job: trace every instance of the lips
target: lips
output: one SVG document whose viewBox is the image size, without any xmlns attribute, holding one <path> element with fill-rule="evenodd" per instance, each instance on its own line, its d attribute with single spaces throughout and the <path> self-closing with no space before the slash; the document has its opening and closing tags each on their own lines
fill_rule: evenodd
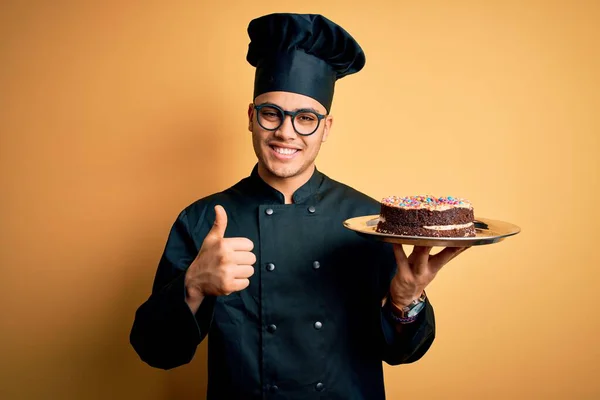
<svg viewBox="0 0 600 400">
<path fill-rule="evenodd" d="M 273 146 L 272 148 L 278 153 L 280 154 L 287 155 L 291 155 L 297 152 L 299 150 L 295 149 L 278 147 Z"/>
<path fill-rule="evenodd" d="M 268 146 L 271 148 L 273 154 L 279 159 L 283 159 L 285 160 L 293 158 L 294 156 L 298 154 L 301 150 L 297 148 L 280 146 L 272 144 Z"/>
</svg>

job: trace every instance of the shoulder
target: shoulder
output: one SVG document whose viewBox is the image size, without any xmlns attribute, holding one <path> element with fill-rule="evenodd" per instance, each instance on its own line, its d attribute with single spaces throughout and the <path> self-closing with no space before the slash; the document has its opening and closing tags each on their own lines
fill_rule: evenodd
<svg viewBox="0 0 600 400">
<path fill-rule="evenodd" d="M 234 208 L 239 201 L 239 187 L 243 180 L 233 186 L 225 190 L 211 194 L 196 200 L 182 209 L 177 219 L 184 219 L 190 232 L 199 232 L 205 224 L 209 229 L 215 219 L 215 213 L 214 209 L 216 205 L 223 206 L 226 210 Z"/>
<path fill-rule="evenodd" d="M 329 197 L 330 199 L 344 208 L 348 208 L 354 212 L 360 214 L 369 213 L 378 213 L 380 209 L 380 202 L 372 197 L 359 190 L 358 190 L 351 186 L 331 178 L 325 175 L 325 181 L 323 193 L 323 197 Z"/>
</svg>

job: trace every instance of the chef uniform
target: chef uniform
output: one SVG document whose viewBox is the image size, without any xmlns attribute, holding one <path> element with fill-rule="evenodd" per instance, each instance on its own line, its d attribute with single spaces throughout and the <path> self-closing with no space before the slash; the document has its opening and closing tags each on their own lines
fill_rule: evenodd
<svg viewBox="0 0 600 400">
<path fill-rule="evenodd" d="M 130 337 L 132 345 L 143 361 L 154 367 L 168 369 L 191 362 L 199 343 L 208 336 L 208 399 L 312 399 L 377 400 L 385 398 L 382 361 L 393 365 L 414 362 L 423 356 L 434 340 L 435 328 L 433 310 L 428 300 L 415 321 L 396 330 L 398 324 L 382 304 L 396 270 L 392 245 L 362 237 L 344 228 L 343 221 L 349 218 L 379 213 L 379 202 L 327 176 L 316 168 L 310 179 L 293 194 L 293 204 L 285 204 L 284 196 L 261 179 L 256 165 L 250 175 L 225 191 L 200 199 L 184 209 L 174 223 L 156 273 L 151 295 L 137 310 Z M 247 60 L 256 68 L 255 96 L 267 91 L 282 90 L 309 95 L 330 109 L 335 79 L 362 69 L 365 55 L 352 37 L 339 26 L 319 15 L 273 14 L 252 21 L 248 29 L 251 40 Z M 226 296 L 206 296 L 196 314 L 192 313 L 185 300 L 185 272 L 197 255 L 215 219 L 214 205 L 222 205 L 229 216 L 225 237 L 246 237 L 254 243 L 255 271 L 247 288 Z"/>
</svg>

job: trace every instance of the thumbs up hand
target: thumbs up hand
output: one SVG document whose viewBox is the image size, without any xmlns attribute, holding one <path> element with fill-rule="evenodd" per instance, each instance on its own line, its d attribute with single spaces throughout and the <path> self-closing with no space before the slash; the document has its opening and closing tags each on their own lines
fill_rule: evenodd
<svg viewBox="0 0 600 400">
<path fill-rule="evenodd" d="M 249 279 L 254 273 L 253 265 L 256 261 L 256 256 L 251 252 L 254 246 L 252 241 L 244 237 L 232 238 L 225 238 L 224 236 L 227 225 L 227 215 L 225 209 L 218 204 L 215 208 L 216 217 L 213 226 L 205 238 L 197 256 L 188 269 L 185 276 L 186 300 L 191 310 L 195 313 L 204 297 L 210 295 L 214 296 L 230 294 L 244 289 L 249 286 Z"/>
</svg>

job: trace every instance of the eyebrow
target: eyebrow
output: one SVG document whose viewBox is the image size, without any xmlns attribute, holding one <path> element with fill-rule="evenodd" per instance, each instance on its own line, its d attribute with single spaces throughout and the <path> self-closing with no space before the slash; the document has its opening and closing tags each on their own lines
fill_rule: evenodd
<svg viewBox="0 0 600 400">
<path fill-rule="evenodd" d="M 317 114 L 322 114 L 322 113 L 314 108 L 310 107 L 302 107 L 291 110 L 293 112 L 294 112 L 302 110 L 303 111 L 311 111 L 316 113 Z M 279 107 L 279 108 L 284 109 L 284 108 L 274 103 L 270 102 L 264 102 L 257 105 L 273 105 Z"/>
</svg>

